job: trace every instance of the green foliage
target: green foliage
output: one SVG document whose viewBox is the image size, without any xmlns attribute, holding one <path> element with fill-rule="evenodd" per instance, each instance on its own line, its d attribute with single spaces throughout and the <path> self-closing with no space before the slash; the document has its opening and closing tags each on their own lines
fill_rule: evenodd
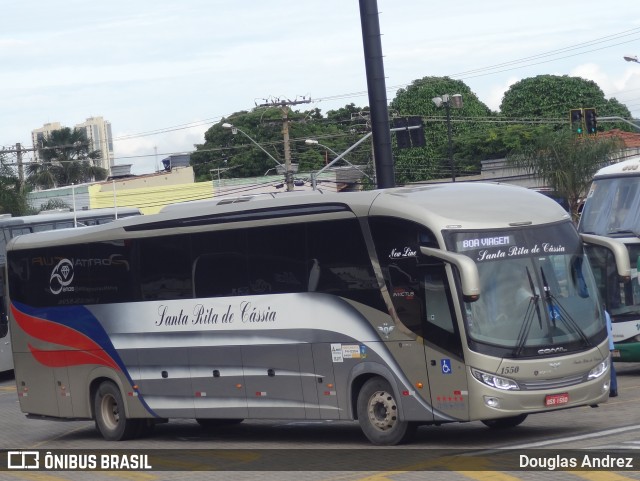
<svg viewBox="0 0 640 481">
<path fill-rule="evenodd" d="M 602 90 L 595 82 L 578 77 L 547 75 L 540 75 L 535 77 L 527 78 L 513 84 L 504 95 L 500 108 L 502 115 L 509 118 L 530 119 L 560 119 L 569 121 L 569 110 L 579 108 L 595 108 L 599 117 L 610 116 L 617 116 L 629 119 L 631 115 L 628 109 L 615 99 L 607 100 Z M 598 130 L 621 128 L 628 130 L 630 126 L 623 124 L 599 123 Z"/>
<path fill-rule="evenodd" d="M 283 112 L 280 107 L 254 109 L 249 112 L 238 112 L 212 126 L 205 134 L 205 143 L 196 146 L 196 150 L 190 157 L 197 181 L 207 181 L 219 177 L 251 177 L 274 173 L 278 162 L 284 165 Z M 366 134 L 364 123 L 360 118 L 361 109 L 349 104 L 345 108 L 329 112 L 326 120 L 318 109 L 303 111 L 289 111 L 287 115 L 289 122 L 289 143 L 292 163 L 298 164 L 299 177 L 305 178 L 310 172 L 317 172 L 337 156 L 331 151 L 342 153 Z M 344 158 L 353 164 L 364 165 L 370 162 L 370 144 L 366 143 Z M 226 123 L 231 124 L 238 129 L 234 135 L 232 129 L 221 127 Z M 317 140 L 319 144 L 308 144 L 304 142 L 308 139 Z M 347 164 L 338 162 L 337 166 Z"/>
<path fill-rule="evenodd" d="M 15 216 L 25 215 L 29 213 L 29 209 L 26 191 L 21 184 L 14 165 L 7 164 L 4 159 L 0 155 L 0 214 L 11 214 Z"/>
<path fill-rule="evenodd" d="M 390 114 L 397 117 L 408 116 L 422 116 L 425 127 L 426 146 L 422 148 L 394 150 L 394 156 L 396 160 L 396 179 L 398 183 L 403 183 L 428 179 L 447 177 L 451 175 L 451 171 L 448 146 L 448 130 L 445 108 L 436 106 L 432 99 L 445 95 L 462 94 L 463 108 L 449 108 L 451 122 L 453 153 L 457 175 L 463 172 L 477 172 L 481 169 L 479 162 L 471 161 L 463 156 L 458 149 L 459 144 L 473 134 L 486 129 L 483 123 L 473 121 L 474 118 L 485 119 L 493 115 L 489 108 L 480 101 L 464 82 L 446 77 L 426 77 L 415 81 L 407 88 L 399 89 L 390 106 Z"/>
<path fill-rule="evenodd" d="M 107 171 L 96 164 L 101 155 L 99 151 L 90 151 L 86 133 L 81 129 L 62 128 L 51 132 L 50 136 L 44 139 L 38 150 L 40 162 L 29 164 L 27 168 L 27 180 L 31 185 L 43 188 L 49 188 L 106 179 Z"/>
<path fill-rule="evenodd" d="M 462 94 L 463 108 L 449 108 L 452 139 L 452 147 L 456 176 L 480 173 L 481 161 L 509 157 L 542 148 L 541 142 L 549 140 L 552 132 L 568 126 L 570 108 L 596 108 L 599 117 L 610 116 L 630 118 L 630 111 L 616 99 L 605 99 L 602 90 L 593 82 L 577 77 L 544 75 L 518 81 L 504 95 L 500 113 L 492 112 L 470 89 L 464 82 L 446 77 L 426 77 L 416 80 L 408 87 L 399 89 L 389 108 L 390 118 L 419 116 L 423 119 L 426 147 L 398 150 L 393 136 L 396 184 L 433 179 L 448 179 L 452 174 L 450 162 L 446 108 L 435 106 L 432 98 L 445 95 Z M 208 181 L 214 178 L 259 176 L 275 172 L 276 163 L 269 155 L 284 164 L 282 108 L 276 106 L 235 113 L 211 127 L 205 134 L 205 140 L 191 156 L 197 181 Z M 300 165 L 297 179 L 321 169 L 336 157 L 332 150 L 341 154 L 369 133 L 369 109 L 357 107 L 351 103 L 323 115 L 319 109 L 288 112 L 291 161 Z M 371 176 L 373 169 L 371 142 L 365 141 L 344 158 L 351 163 L 361 166 Z M 628 123 L 599 123 L 599 130 L 613 128 L 630 129 Z M 233 124 L 248 135 L 222 128 L 223 123 Z M 306 139 L 316 139 L 318 144 L 305 143 Z"/>
<path fill-rule="evenodd" d="M 456 146 L 459 157 L 474 162 L 479 162 L 483 160 L 502 159 L 514 152 L 519 152 L 537 142 L 538 138 L 546 134 L 550 130 L 550 126 L 534 126 L 518 124 L 497 124 L 490 124 L 467 135 L 458 137 Z"/>
<path fill-rule="evenodd" d="M 522 150 L 511 155 L 507 159 L 510 164 L 527 170 L 543 180 L 550 188 L 567 199 L 575 219 L 577 219 L 579 202 L 585 197 L 594 175 L 602 167 L 607 164 L 611 155 L 621 147 L 620 139 L 614 138 L 598 138 L 598 136 L 576 136 L 568 128 L 558 131 L 548 131 L 543 135 L 536 138 L 534 143 L 524 146 Z"/>
<path fill-rule="evenodd" d="M 46 203 L 42 204 L 38 210 L 38 212 L 52 210 L 67 209 L 71 210 L 71 206 L 61 199 L 59 198 L 51 198 Z"/>
</svg>

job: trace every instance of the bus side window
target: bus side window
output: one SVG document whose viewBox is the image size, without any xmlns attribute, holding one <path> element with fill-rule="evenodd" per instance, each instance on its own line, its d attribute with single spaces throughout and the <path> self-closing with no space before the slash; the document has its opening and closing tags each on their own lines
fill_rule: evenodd
<svg viewBox="0 0 640 481">
<path fill-rule="evenodd" d="M 307 255 L 308 281 L 307 290 L 329 294 L 346 298 L 386 312 L 386 309 L 367 249 L 359 222 L 355 219 L 346 219 L 309 223 L 307 228 L 308 250 Z"/>
<path fill-rule="evenodd" d="M 194 293 L 194 297 L 198 298 L 243 295 L 249 294 L 248 279 L 246 267 L 246 257 L 236 252 L 225 252 L 221 253 L 204 254 L 198 257 L 194 263 L 193 285 Z"/>
<path fill-rule="evenodd" d="M 305 225 L 301 223 L 252 228 L 247 230 L 249 283 L 252 294 L 271 294 L 305 292 L 308 288 L 309 266 L 306 265 L 305 255 L 306 247 L 306 232 Z"/>
<path fill-rule="evenodd" d="M 425 339 L 454 353 L 463 358 L 462 346 L 455 318 L 452 313 L 454 312 L 451 294 L 448 284 L 446 272 L 444 264 L 437 263 L 432 265 L 424 266 L 424 289 L 426 317 L 425 322 Z"/>
<path fill-rule="evenodd" d="M 37 224 L 33 225 L 33 232 L 42 232 L 52 230 L 54 229 L 54 224 L 50 223 L 46 223 L 48 224 Z"/>
<path fill-rule="evenodd" d="M 231 231 L 208 232 L 194 234 L 191 239 L 193 256 L 194 260 L 192 269 L 193 281 L 193 295 L 198 298 L 207 297 L 221 297 L 245 295 L 249 295 L 249 284 L 247 250 L 247 237 L 246 230 L 229 230 Z"/>
<path fill-rule="evenodd" d="M 395 218 L 376 217 L 369 220 L 380 265 L 395 309 L 402 323 L 409 329 L 429 342 L 442 347 L 462 357 L 462 347 L 454 315 L 453 302 L 444 265 L 441 261 L 426 258 L 420 254 L 420 246 L 438 247 L 434 235 L 422 226 L 415 223 Z"/>
<path fill-rule="evenodd" d="M 55 225 L 54 229 L 60 229 L 71 228 L 75 227 L 73 219 L 68 221 L 60 221 L 55 223 Z M 48 230 L 52 230 L 50 229 L 45 229 Z"/>
<path fill-rule="evenodd" d="M 32 232 L 31 227 L 18 227 L 16 228 L 12 228 L 11 231 L 11 238 L 14 238 L 20 235 L 27 234 Z"/>
<path fill-rule="evenodd" d="M 141 300 L 165 300 L 190 298 L 192 294 L 192 284 L 191 259 L 189 237 L 185 235 L 176 235 L 153 238 L 139 239 L 140 275 Z"/>
</svg>

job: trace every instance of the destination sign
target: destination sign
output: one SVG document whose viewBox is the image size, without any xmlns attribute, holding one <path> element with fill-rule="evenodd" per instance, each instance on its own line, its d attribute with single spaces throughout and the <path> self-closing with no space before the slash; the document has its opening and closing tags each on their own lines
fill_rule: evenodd
<svg viewBox="0 0 640 481">
<path fill-rule="evenodd" d="M 515 244 L 513 236 L 508 235 L 504 236 L 486 236 L 470 238 L 457 241 L 457 251 L 460 252 L 471 250 L 485 249 L 494 247 L 509 246 Z"/>
</svg>

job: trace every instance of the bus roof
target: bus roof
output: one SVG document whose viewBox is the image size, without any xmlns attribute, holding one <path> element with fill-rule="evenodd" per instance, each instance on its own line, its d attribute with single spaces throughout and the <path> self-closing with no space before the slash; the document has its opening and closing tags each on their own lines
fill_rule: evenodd
<svg viewBox="0 0 640 481">
<path fill-rule="evenodd" d="M 12 216 L 0 217 L 0 229 L 9 226 L 26 225 L 59 221 L 64 220 L 70 220 L 74 219 L 74 211 L 50 211 L 33 215 L 13 217 Z M 128 207 L 123 207 L 119 208 L 108 208 L 81 210 L 75 211 L 75 218 L 79 220 L 84 219 L 98 217 L 108 217 L 115 216 L 116 212 L 121 216 L 137 215 L 142 214 L 138 208 Z"/>
<path fill-rule="evenodd" d="M 435 233 L 445 229 L 471 229 L 506 228 L 521 225 L 546 224 L 570 219 L 569 215 L 558 203 L 544 195 L 520 186 L 491 183 L 459 183 L 452 183 L 347 193 L 327 193 L 315 195 L 293 195 L 263 196 L 229 199 L 216 199 L 174 205 L 157 214 L 124 218 L 112 223 L 73 230 L 44 232 L 32 235 L 26 234 L 11 241 L 10 248 L 17 249 L 46 246 L 57 243 L 68 244 L 118 238 L 122 239 L 147 236 L 151 232 L 165 231 L 172 234 L 185 233 L 197 229 L 204 229 L 213 224 L 241 223 L 245 226 L 271 223 L 274 218 L 304 217 L 318 219 L 374 215 L 392 215 L 428 225 Z"/>
<path fill-rule="evenodd" d="M 627 160 L 616 163 L 602 168 L 595 174 L 594 179 L 612 176 L 627 175 L 640 175 L 640 155 L 631 157 Z"/>
</svg>

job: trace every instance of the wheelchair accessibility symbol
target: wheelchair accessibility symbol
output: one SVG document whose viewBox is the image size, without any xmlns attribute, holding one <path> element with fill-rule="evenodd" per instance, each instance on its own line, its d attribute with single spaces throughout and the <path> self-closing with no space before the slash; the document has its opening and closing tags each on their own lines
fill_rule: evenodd
<svg viewBox="0 0 640 481">
<path fill-rule="evenodd" d="M 450 359 L 441 359 L 441 368 L 442 374 L 451 374 L 452 372 L 451 363 Z"/>
</svg>

